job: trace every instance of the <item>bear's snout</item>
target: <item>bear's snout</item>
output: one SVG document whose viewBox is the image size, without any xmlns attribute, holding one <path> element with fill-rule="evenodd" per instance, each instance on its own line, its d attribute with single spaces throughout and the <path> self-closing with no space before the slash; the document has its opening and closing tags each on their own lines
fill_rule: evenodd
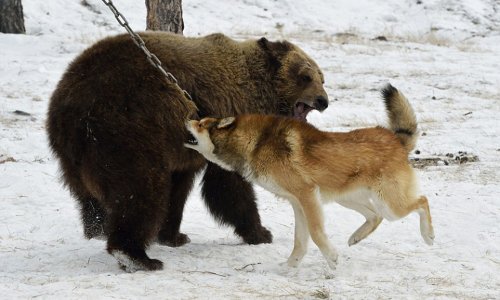
<svg viewBox="0 0 500 300">
<path fill-rule="evenodd" d="M 322 111 L 326 109 L 328 107 L 329 103 L 328 99 L 326 97 L 322 96 L 317 96 L 315 99 L 314 104 L 314 108 L 318 110 L 318 111 Z"/>
</svg>

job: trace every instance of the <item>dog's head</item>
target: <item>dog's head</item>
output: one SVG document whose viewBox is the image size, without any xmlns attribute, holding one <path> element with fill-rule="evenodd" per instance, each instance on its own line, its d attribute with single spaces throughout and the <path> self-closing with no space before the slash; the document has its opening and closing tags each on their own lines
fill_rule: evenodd
<svg viewBox="0 0 500 300">
<path fill-rule="evenodd" d="M 221 119 L 211 118 L 205 118 L 199 121 L 197 120 L 191 120 L 186 123 L 186 127 L 191 134 L 184 145 L 188 148 L 195 150 L 204 156 L 208 160 L 216 164 L 229 171 L 233 171 L 234 167 L 231 163 L 230 154 L 231 156 L 231 140 L 229 136 L 235 127 L 236 120 L 235 117 L 229 117 Z"/>
</svg>

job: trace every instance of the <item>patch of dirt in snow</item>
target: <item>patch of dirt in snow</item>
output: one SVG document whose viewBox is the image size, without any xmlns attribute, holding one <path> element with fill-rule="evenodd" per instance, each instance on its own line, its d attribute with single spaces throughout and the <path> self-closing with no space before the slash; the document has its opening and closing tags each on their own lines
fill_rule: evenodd
<svg viewBox="0 0 500 300">
<path fill-rule="evenodd" d="M 440 166 L 457 165 L 455 164 L 461 165 L 466 163 L 470 163 L 479 161 L 479 157 L 477 155 L 471 154 L 463 151 L 459 151 L 455 154 L 451 153 L 448 153 L 444 155 L 436 155 L 432 157 L 414 157 L 410 158 L 410 162 L 414 168 L 423 168 L 431 166 Z M 420 153 L 420 151 L 417 152 Z"/>
</svg>

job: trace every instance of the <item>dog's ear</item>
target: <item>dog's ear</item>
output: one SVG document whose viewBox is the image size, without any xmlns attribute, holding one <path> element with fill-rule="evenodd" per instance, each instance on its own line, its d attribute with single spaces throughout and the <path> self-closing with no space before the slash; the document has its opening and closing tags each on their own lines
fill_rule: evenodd
<svg viewBox="0 0 500 300">
<path fill-rule="evenodd" d="M 209 129 L 214 127 L 217 123 L 217 119 L 210 117 L 206 117 L 199 121 L 200 126 L 206 129 Z"/>
<path fill-rule="evenodd" d="M 227 128 L 233 124 L 235 120 L 235 118 L 233 117 L 226 117 L 228 118 L 221 119 L 218 124 L 217 127 L 218 129 Z"/>
</svg>

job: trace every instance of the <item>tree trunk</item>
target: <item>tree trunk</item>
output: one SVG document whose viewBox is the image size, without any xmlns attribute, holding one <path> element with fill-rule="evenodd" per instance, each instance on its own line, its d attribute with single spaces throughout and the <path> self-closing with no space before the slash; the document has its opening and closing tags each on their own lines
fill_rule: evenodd
<svg viewBox="0 0 500 300">
<path fill-rule="evenodd" d="M 182 0 L 146 0 L 147 12 L 147 30 L 151 30 L 168 31 L 172 32 L 183 35 L 184 24 L 182 14 Z"/>
<path fill-rule="evenodd" d="M 21 0 L 0 0 L 0 32 L 7 33 L 25 33 L 24 19 L 23 14 L 23 10 Z"/>
</svg>

